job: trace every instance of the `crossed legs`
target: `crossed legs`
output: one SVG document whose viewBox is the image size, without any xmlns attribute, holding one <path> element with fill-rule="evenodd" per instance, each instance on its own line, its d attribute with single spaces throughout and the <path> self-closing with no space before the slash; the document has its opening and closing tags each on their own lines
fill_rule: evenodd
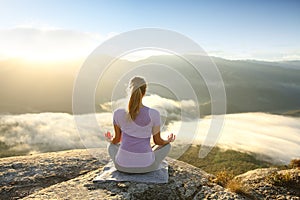
<svg viewBox="0 0 300 200">
<path fill-rule="evenodd" d="M 123 167 L 119 165 L 115 162 L 115 158 L 119 148 L 119 145 L 117 144 L 108 143 L 108 152 L 111 158 L 112 159 L 117 170 L 124 172 L 131 173 L 144 173 L 148 172 L 153 171 L 159 168 L 159 166 L 163 160 L 168 154 L 171 148 L 171 145 L 169 144 L 162 146 L 160 146 L 154 150 L 155 158 L 155 160 L 152 165 L 151 165 L 147 167 L 139 167 L 137 168 L 133 167 L 127 168 L 129 167 Z"/>
</svg>

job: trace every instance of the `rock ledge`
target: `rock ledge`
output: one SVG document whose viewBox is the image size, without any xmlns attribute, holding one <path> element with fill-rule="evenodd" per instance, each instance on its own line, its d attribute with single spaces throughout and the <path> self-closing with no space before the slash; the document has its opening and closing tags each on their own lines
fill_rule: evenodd
<svg viewBox="0 0 300 200">
<path fill-rule="evenodd" d="M 124 182 L 120 183 L 113 182 L 97 183 L 92 182 L 93 178 L 100 172 L 109 159 L 105 149 L 96 149 L 92 150 L 74 150 L 41 154 L 29 156 L 24 156 L 5 158 L 0 159 L 1 188 L 0 193 L 1 198 L 6 199 L 16 199 L 20 198 L 29 199 L 250 199 L 270 199 L 274 197 L 282 199 L 300 199 L 294 191 L 290 191 L 277 187 L 265 184 L 265 177 L 278 169 L 260 169 L 251 171 L 237 177 L 237 179 L 250 188 L 251 197 L 243 196 L 232 192 L 210 181 L 214 176 L 209 174 L 198 168 L 183 162 L 169 158 L 167 158 L 169 165 L 169 183 L 165 184 L 160 184 Z M 293 173 L 296 177 L 300 175 L 300 170 L 294 169 Z M 101 159 L 94 158 L 89 152 L 93 151 L 93 155 Z"/>
</svg>

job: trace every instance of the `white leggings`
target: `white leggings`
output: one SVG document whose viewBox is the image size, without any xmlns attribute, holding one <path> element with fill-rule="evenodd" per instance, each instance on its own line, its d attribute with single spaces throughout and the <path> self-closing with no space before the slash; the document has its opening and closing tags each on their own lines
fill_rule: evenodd
<svg viewBox="0 0 300 200">
<path fill-rule="evenodd" d="M 115 157 L 118 151 L 120 145 L 116 144 L 109 143 L 108 146 L 108 151 L 111 158 L 112 159 L 117 170 L 120 171 L 128 173 L 144 173 L 152 171 L 154 171 L 159 168 L 159 166 L 163 160 L 167 155 L 169 152 L 171 148 L 171 145 L 169 144 L 165 145 L 158 149 L 154 151 L 155 156 L 155 160 L 152 165 L 151 165 L 147 167 L 123 167 L 119 165 L 115 162 Z"/>
</svg>

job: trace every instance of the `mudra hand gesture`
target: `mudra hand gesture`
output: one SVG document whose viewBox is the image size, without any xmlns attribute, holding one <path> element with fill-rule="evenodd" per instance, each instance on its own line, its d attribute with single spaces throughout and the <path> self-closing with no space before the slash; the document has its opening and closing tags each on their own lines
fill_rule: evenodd
<svg viewBox="0 0 300 200">
<path fill-rule="evenodd" d="M 110 142 L 111 142 L 111 141 L 113 137 L 112 135 L 109 131 L 104 134 L 104 135 L 107 141 Z"/>
<path fill-rule="evenodd" d="M 173 142 L 176 138 L 176 134 L 175 136 L 172 132 L 170 135 L 169 134 L 167 138 L 168 142 Z"/>
</svg>

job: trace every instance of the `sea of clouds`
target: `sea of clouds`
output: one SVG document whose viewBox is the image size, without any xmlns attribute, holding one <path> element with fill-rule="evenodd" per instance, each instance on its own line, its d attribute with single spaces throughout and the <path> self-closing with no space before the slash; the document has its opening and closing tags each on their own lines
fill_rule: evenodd
<svg viewBox="0 0 300 200">
<path fill-rule="evenodd" d="M 268 156 L 278 162 L 288 163 L 291 159 L 299 157 L 300 153 L 300 118 L 269 114 L 265 113 L 248 113 L 230 114 L 226 115 L 224 124 L 218 138 L 213 138 L 207 135 L 211 122 L 211 116 L 199 119 L 191 119 L 185 122 L 193 127 L 197 122 L 197 129 L 186 129 L 182 130 L 181 112 L 193 112 L 194 103 L 190 101 L 184 101 L 180 102 L 152 95 L 145 97 L 145 104 L 149 106 L 154 107 L 161 111 L 163 124 L 162 129 L 162 134 L 164 138 L 170 132 L 177 134 L 178 138 L 173 145 L 178 145 L 184 141 L 193 144 L 202 144 L 205 139 L 217 141 L 217 145 L 227 149 L 232 149 L 245 152 L 251 152 Z M 101 148 L 106 147 L 107 143 L 102 135 L 107 131 L 113 132 L 112 121 L 112 111 L 88 115 L 96 116 L 97 126 L 88 120 L 90 118 L 85 115 L 76 116 L 84 125 L 84 130 L 78 131 L 73 115 L 65 113 L 50 113 L 28 114 L 13 115 L 7 114 L 0 115 L 0 142 L 8 146 L 8 149 L 1 149 L 1 151 L 7 150 L 12 151 L 33 153 L 83 148 Z M 106 107 L 107 110 L 112 109 L 111 104 L 103 104 L 102 107 Z M 124 105 L 124 101 L 122 99 L 116 107 Z M 183 138 L 193 138 L 193 140 L 187 141 Z"/>
</svg>

